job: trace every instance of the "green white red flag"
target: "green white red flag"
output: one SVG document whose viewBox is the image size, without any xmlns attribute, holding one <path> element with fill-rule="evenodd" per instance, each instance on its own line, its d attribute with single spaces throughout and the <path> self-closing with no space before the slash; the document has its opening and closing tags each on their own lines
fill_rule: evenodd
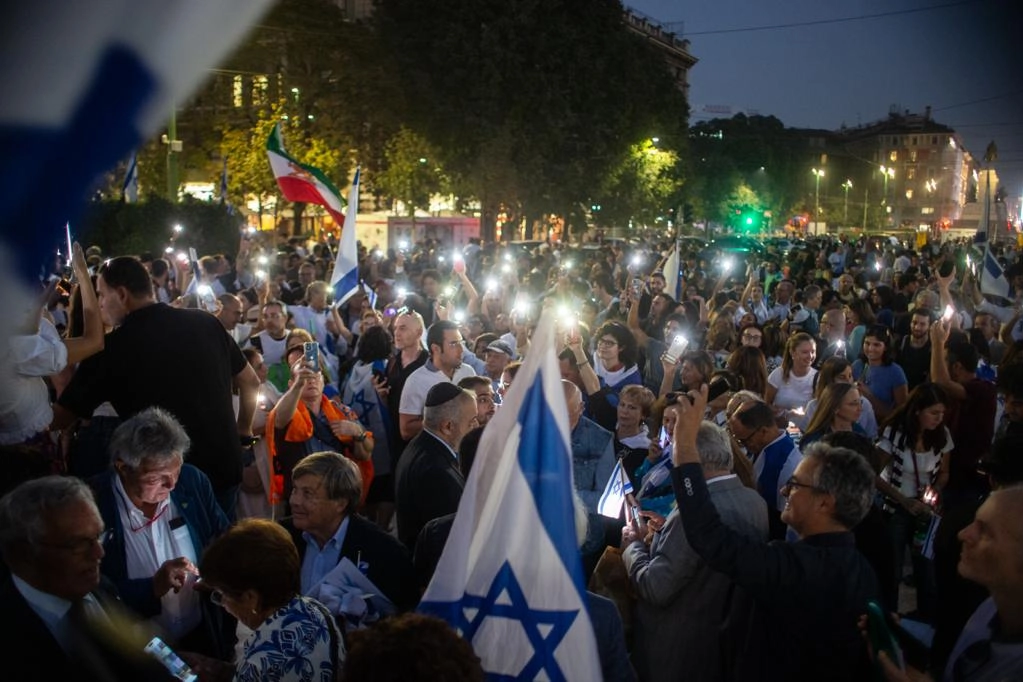
<svg viewBox="0 0 1023 682">
<path fill-rule="evenodd" d="M 309 203 L 322 206 L 334 219 L 339 226 L 343 226 L 345 221 L 342 211 L 345 205 L 339 191 L 320 169 L 310 165 L 300 163 L 285 151 L 279 122 L 269 136 L 266 146 L 271 169 L 284 196 L 288 201 Z"/>
</svg>

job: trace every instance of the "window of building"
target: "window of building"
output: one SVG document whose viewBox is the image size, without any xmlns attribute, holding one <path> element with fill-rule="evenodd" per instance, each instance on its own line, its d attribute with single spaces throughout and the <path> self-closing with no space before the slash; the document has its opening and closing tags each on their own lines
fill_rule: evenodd
<svg viewBox="0 0 1023 682">
<path fill-rule="evenodd" d="M 908 180 L 911 180 L 915 178 L 916 173 L 916 169 L 912 167 L 906 169 L 906 176 Z"/>
<path fill-rule="evenodd" d="M 891 142 L 892 146 L 898 146 L 899 142 L 899 141 L 898 137 L 892 137 L 892 138 Z"/>
<path fill-rule="evenodd" d="M 912 149 L 909 153 L 909 161 L 915 163 L 917 160 L 917 151 Z"/>
<path fill-rule="evenodd" d="M 265 104 L 267 100 L 268 80 L 267 76 L 256 76 L 253 78 L 252 95 L 253 104 Z"/>
<path fill-rule="evenodd" d="M 932 136 L 931 140 L 931 144 L 935 146 L 938 144 L 938 137 L 936 136 Z"/>
<path fill-rule="evenodd" d="M 917 146 L 917 137 L 913 136 L 911 139 L 911 146 Z"/>
<path fill-rule="evenodd" d="M 914 192 L 912 189 L 907 189 L 905 192 L 905 196 L 907 200 L 911 200 L 913 198 Z"/>
<path fill-rule="evenodd" d="M 233 107 L 240 107 L 244 106 L 243 94 L 244 88 L 243 78 L 240 74 L 233 77 Z"/>
<path fill-rule="evenodd" d="M 921 207 L 920 212 L 924 215 L 931 215 L 935 213 L 935 211 L 934 207 Z"/>
<path fill-rule="evenodd" d="M 898 154 L 897 150 L 892 150 L 889 154 L 889 161 L 894 162 L 898 161 Z"/>
</svg>

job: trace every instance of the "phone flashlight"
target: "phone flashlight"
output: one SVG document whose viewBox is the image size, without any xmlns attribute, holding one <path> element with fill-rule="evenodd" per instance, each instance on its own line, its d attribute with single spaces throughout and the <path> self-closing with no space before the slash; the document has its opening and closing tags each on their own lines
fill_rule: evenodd
<svg viewBox="0 0 1023 682">
<path fill-rule="evenodd" d="M 734 261 L 730 258 L 727 258 L 722 261 L 722 271 L 726 273 L 731 271 L 734 265 Z"/>
<path fill-rule="evenodd" d="M 945 306 L 945 308 L 942 317 L 942 321 L 949 321 L 954 316 L 955 310 L 951 304 Z"/>
<path fill-rule="evenodd" d="M 262 265 L 266 265 L 270 262 L 269 261 L 268 257 L 264 255 L 260 255 L 257 259 L 258 264 Z"/>
<path fill-rule="evenodd" d="M 879 261 L 875 261 L 875 269 L 880 272 L 883 268 L 883 264 Z"/>
</svg>

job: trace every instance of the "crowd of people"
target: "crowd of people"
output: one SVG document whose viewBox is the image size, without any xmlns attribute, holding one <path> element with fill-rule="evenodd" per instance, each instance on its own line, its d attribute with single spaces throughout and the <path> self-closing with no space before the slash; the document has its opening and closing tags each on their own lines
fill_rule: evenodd
<svg viewBox="0 0 1023 682">
<path fill-rule="evenodd" d="M 480 440 L 531 348 L 531 331 L 544 310 L 558 318 L 557 348 L 568 411 L 582 563 L 587 574 L 615 562 L 627 579 L 612 608 L 594 594 L 589 602 L 606 680 L 867 680 L 874 672 L 899 681 L 915 671 L 945 680 L 1003 680 L 1023 676 L 1023 533 L 1016 519 L 1023 505 L 1023 269 L 1012 247 L 1001 251 L 1012 299 L 987 296 L 971 267 L 978 254 L 968 242 L 914 247 L 884 239 L 816 237 L 787 251 L 729 252 L 699 243 L 488 244 L 442 245 L 431 240 L 388 251 L 360 247 L 361 291 L 334 302 L 330 243 L 245 236 L 236 255 L 205 255 L 195 265 L 148 255 L 104 257 L 99 247 L 73 249 L 71 282 L 55 275 L 6 351 L 4 374 L 14 388 L 0 418 L 0 545 L 5 563 L 0 590 L 24 629 L 2 644 L 16 673 L 48 668 L 85 679 L 158 679 L 144 644 L 157 635 L 204 680 L 483 679 L 479 661 L 449 628 L 412 612 L 440 557 Z M 892 617 L 889 628 L 904 635 L 909 667 L 870 647 L 860 621 L 872 601 Z M 639 519 L 601 515 L 600 499 L 619 462 L 635 493 Z"/>
</svg>

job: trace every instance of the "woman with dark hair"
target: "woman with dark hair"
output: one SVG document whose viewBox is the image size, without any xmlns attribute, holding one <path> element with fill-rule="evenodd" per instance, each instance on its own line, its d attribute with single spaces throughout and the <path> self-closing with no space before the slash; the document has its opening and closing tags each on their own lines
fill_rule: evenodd
<svg viewBox="0 0 1023 682">
<path fill-rule="evenodd" d="M 729 354 L 733 351 L 737 344 L 737 338 L 736 326 L 733 320 L 733 316 L 724 311 L 713 315 L 705 338 L 704 349 L 714 357 L 715 367 L 723 367 Z"/>
<path fill-rule="evenodd" d="M 742 381 L 742 388 L 754 392 L 761 396 L 765 394 L 767 387 L 767 379 L 768 373 L 764 354 L 757 346 L 743 345 L 732 352 L 726 363 L 726 368 L 740 377 Z"/>
<path fill-rule="evenodd" d="M 761 342 L 759 346 L 764 354 L 768 372 L 772 372 L 777 368 L 781 366 L 785 347 L 787 340 L 785 333 L 777 323 L 771 323 L 764 326 L 761 331 L 762 336 Z"/>
<path fill-rule="evenodd" d="M 885 485 L 878 485 L 886 500 L 886 510 L 889 514 L 888 526 L 895 554 L 896 581 L 901 580 L 906 546 L 913 548 L 913 570 L 917 592 L 917 603 L 923 617 L 931 614 L 935 605 L 933 565 L 913 547 L 913 538 L 917 531 L 928 526 L 939 494 L 948 481 L 950 458 L 953 443 L 947 427 L 943 424 L 948 398 L 938 384 L 924 383 L 915 388 L 905 403 L 894 410 L 884 423 L 877 447 L 891 456 L 880 476 Z"/>
<path fill-rule="evenodd" d="M 858 355 L 861 351 L 863 339 L 868 328 L 875 325 L 876 318 L 870 305 L 865 299 L 856 298 L 847 305 L 845 309 L 847 321 L 847 326 L 851 326 L 848 347 L 853 355 Z"/>
<path fill-rule="evenodd" d="M 901 366 L 893 362 L 893 344 L 889 328 L 879 325 L 872 325 L 865 334 L 860 358 L 853 363 L 853 375 L 861 394 L 869 400 L 879 420 L 884 420 L 897 408 L 906 402 L 908 394 L 908 384 L 906 376 Z"/>
<path fill-rule="evenodd" d="M 871 292 L 870 299 L 872 305 L 876 313 L 876 323 L 883 325 L 889 328 L 893 328 L 894 324 L 894 313 L 893 309 L 894 301 L 894 292 L 890 286 L 882 284 L 878 284 Z"/>
<path fill-rule="evenodd" d="M 368 433 L 379 434 L 373 441 L 372 459 L 374 474 L 366 499 L 365 514 L 384 528 L 388 526 L 394 510 L 394 485 L 389 441 L 387 435 L 390 431 L 392 416 L 389 412 L 387 404 L 387 364 L 393 345 L 391 334 L 382 326 L 372 326 L 362 332 L 358 344 L 357 357 L 342 391 L 342 403 L 350 407 Z"/>
<path fill-rule="evenodd" d="M 816 344 L 812 337 L 804 331 L 790 336 L 787 342 L 781 366 L 770 373 L 764 397 L 765 402 L 773 408 L 776 414 L 802 427 L 805 423 L 805 407 L 813 395 L 813 383 L 817 370 L 812 367 L 816 354 Z"/>
<path fill-rule="evenodd" d="M 234 667 L 234 682 L 299 682 L 336 679 L 344 662 L 345 648 L 341 633 L 327 608 L 315 600 L 300 595 L 301 563 L 292 538 L 282 526 L 269 520 L 248 519 L 240 522 L 210 544 L 203 555 L 200 566 L 202 581 L 212 592 L 212 600 L 253 632 L 243 642 L 242 653 Z M 232 666 L 228 663 L 186 655 L 195 672 L 205 679 L 220 679 Z"/>
<path fill-rule="evenodd" d="M 625 324 L 615 321 L 609 321 L 601 325 L 596 331 L 593 337 L 596 341 L 595 361 L 593 369 L 598 378 L 601 388 L 608 388 L 617 395 L 627 385 L 642 385 L 642 378 L 637 363 L 638 348 L 634 336 Z"/>
<path fill-rule="evenodd" d="M 851 431 L 863 434 L 863 430 L 857 423 L 861 415 L 862 409 L 861 398 L 853 383 L 834 383 L 825 387 L 820 396 L 814 416 L 810 420 L 800 441 L 800 447 L 804 447 L 830 433 L 842 431 Z"/>
<path fill-rule="evenodd" d="M 677 363 L 671 363 L 662 356 L 662 363 L 664 367 L 664 376 L 659 392 L 659 396 L 664 396 L 669 392 L 677 390 L 681 391 L 698 390 L 701 385 L 709 382 L 715 368 L 713 356 L 708 352 L 700 350 L 691 350 L 682 355 Z M 676 381 L 676 367 L 678 367 L 678 381 Z"/>
</svg>

